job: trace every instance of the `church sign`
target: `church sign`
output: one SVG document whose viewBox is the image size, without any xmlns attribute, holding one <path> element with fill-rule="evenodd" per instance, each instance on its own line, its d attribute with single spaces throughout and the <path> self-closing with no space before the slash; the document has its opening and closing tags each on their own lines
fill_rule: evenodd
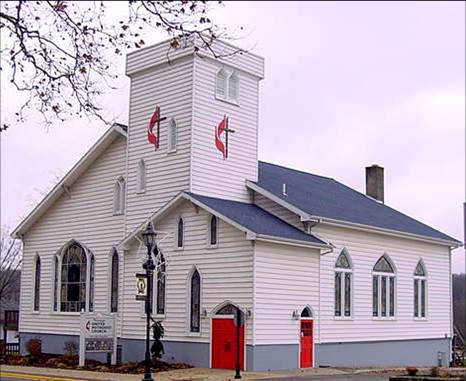
<svg viewBox="0 0 466 381">
<path fill-rule="evenodd" d="M 112 364 L 114 364 L 116 360 L 116 337 L 115 316 L 111 314 L 102 314 L 90 313 L 90 314 L 81 314 L 80 346 L 79 363 L 80 367 L 84 365 L 86 352 L 97 353 L 112 353 Z"/>
</svg>

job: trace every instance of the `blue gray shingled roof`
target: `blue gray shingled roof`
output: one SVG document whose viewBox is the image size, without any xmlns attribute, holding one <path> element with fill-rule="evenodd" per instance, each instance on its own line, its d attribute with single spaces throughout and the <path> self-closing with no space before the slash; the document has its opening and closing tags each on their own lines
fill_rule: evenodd
<svg viewBox="0 0 466 381">
<path fill-rule="evenodd" d="M 259 162 L 259 173 L 257 185 L 312 216 L 327 218 L 365 225 L 444 240 L 453 241 L 457 240 L 390 207 L 374 200 L 331 178 L 316 175 L 264 162 Z M 286 184 L 287 197 L 282 194 L 283 184 Z"/>
<path fill-rule="evenodd" d="M 192 197 L 222 215 L 237 223 L 247 229 L 259 235 L 265 235 L 279 238 L 302 241 L 317 244 L 326 245 L 326 243 L 318 238 L 311 234 L 307 234 L 264 210 L 256 205 L 252 204 L 204 196 L 191 193 L 187 193 Z"/>
</svg>

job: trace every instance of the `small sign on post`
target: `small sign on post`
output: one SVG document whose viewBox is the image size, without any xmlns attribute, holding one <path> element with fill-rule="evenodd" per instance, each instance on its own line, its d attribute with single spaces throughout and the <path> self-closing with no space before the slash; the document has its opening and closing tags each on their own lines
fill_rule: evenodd
<svg viewBox="0 0 466 381">
<path fill-rule="evenodd" d="M 98 353 L 111 353 L 111 364 L 116 365 L 116 358 L 117 342 L 115 324 L 115 315 L 109 314 L 90 313 L 81 315 L 80 343 L 79 362 L 79 366 L 84 366 L 85 362 L 85 352 Z"/>
<path fill-rule="evenodd" d="M 146 274 L 141 273 L 137 273 L 136 276 L 136 300 L 143 301 L 145 301 L 147 297 L 147 278 Z"/>
</svg>

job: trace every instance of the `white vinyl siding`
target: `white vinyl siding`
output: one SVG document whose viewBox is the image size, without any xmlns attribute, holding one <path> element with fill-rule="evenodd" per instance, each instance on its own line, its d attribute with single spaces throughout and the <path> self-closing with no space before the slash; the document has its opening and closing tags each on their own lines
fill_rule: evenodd
<svg viewBox="0 0 466 381">
<path fill-rule="evenodd" d="M 375 233 L 362 232 L 352 229 L 340 228 L 318 223 L 311 231 L 336 246 L 332 253 L 326 254 L 321 257 L 320 314 L 321 342 L 337 342 L 414 339 L 419 338 L 439 338 L 450 337 L 450 313 L 451 303 L 450 289 L 449 250 L 444 246 L 406 239 L 391 237 Z M 375 262 L 386 252 L 396 265 L 396 281 L 395 285 L 396 315 L 393 320 L 377 320 L 372 317 L 372 270 Z M 334 318 L 335 262 L 343 247 L 346 247 L 351 256 L 353 270 L 352 277 L 352 319 L 338 319 Z M 429 271 L 428 280 L 426 284 L 426 320 L 421 322 L 413 318 L 413 298 L 414 293 L 413 270 L 417 264 L 420 257 Z M 303 227 L 297 215 L 256 193 L 254 199 L 256 204 L 261 207 L 298 228 Z"/>
<path fill-rule="evenodd" d="M 108 251 L 123 237 L 124 215 L 114 216 L 111 212 L 113 208 L 113 186 L 116 180 L 125 170 L 126 139 L 119 135 L 69 189 L 69 195 L 64 193 L 31 228 L 25 236 L 21 279 L 20 324 L 20 332 L 66 334 L 75 334 L 79 323 L 79 314 L 54 312 L 54 262 L 57 251 L 72 238 L 85 243 L 95 256 L 95 284 L 94 307 L 95 312 L 108 312 Z M 33 287 L 34 275 L 34 259 L 36 252 L 41 254 L 41 314 L 32 314 L 33 293 L 29 292 Z"/>
<path fill-rule="evenodd" d="M 130 233 L 147 219 L 148 215 L 157 210 L 182 190 L 189 190 L 190 184 L 190 170 L 193 81 L 193 60 L 186 57 L 168 64 L 164 64 L 131 76 L 129 114 L 127 179 L 126 233 Z M 169 118 L 160 122 L 160 147 L 165 147 L 154 152 L 154 146 L 148 142 L 146 128 L 154 109 L 155 105 L 159 105 L 161 110 L 161 117 Z M 146 191 L 143 198 L 137 194 L 137 185 L 138 162 L 143 156 L 146 167 Z M 171 117 L 176 123 L 176 154 L 167 154 L 169 139 L 169 128 Z M 130 60 L 128 55 L 128 66 Z"/>
<path fill-rule="evenodd" d="M 217 249 L 206 250 L 206 222 L 209 214 L 201 209 L 197 212 L 191 204 L 187 202 L 155 224 L 156 230 L 161 232 L 158 237 L 160 248 L 166 260 L 166 281 L 165 316 L 163 322 L 165 330 L 164 340 L 210 342 L 210 315 L 215 307 L 227 300 L 239 305 L 243 309 L 252 309 L 253 297 L 253 246 L 251 241 L 247 241 L 243 232 L 219 220 L 219 245 Z M 124 301 L 124 318 L 123 337 L 144 339 L 144 321 L 141 312 L 141 303 L 134 299 L 134 273 L 142 271 L 142 259 L 146 254 L 145 246 L 136 241 L 125 253 L 125 275 L 122 290 Z M 201 319 L 200 334 L 190 334 L 189 329 L 189 275 L 195 265 L 201 276 Z M 175 242 L 176 226 L 180 215 L 183 215 L 185 226 L 184 251 L 176 251 Z M 252 335 L 252 318 L 246 318 L 247 343 L 251 345 Z M 209 314 L 206 318 L 203 313 L 204 310 Z"/>
<path fill-rule="evenodd" d="M 254 315 L 255 345 L 266 344 L 299 344 L 299 321 L 292 318 L 293 311 L 297 310 L 299 315 L 305 306 L 310 306 L 313 310 L 315 319 L 319 320 L 319 252 L 315 250 L 275 244 L 256 242 L 254 258 L 254 272 L 255 288 L 254 292 L 255 304 Z M 319 326 L 316 322 L 314 329 L 314 339 L 318 340 Z"/>
<path fill-rule="evenodd" d="M 245 186 L 245 180 L 257 181 L 258 172 L 257 141 L 258 117 L 258 78 L 246 73 L 241 73 L 241 107 L 214 98 L 212 94 L 216 85 L 216 76 L 219 69 L 218 63 L 208 59 L 202 59 L 195 57 L 194 73 L 193 136 L 191 170 L 191 191 L 198 194 L 246 202 L 250 201 L 248 192 Z M 236 131 L 228 136 L 228 157 L 225 161 L 222 154 L 215 146 L 214 132 L 216 127 L 225 115 L 229 118 L 229 128 Z"/>
</svg>

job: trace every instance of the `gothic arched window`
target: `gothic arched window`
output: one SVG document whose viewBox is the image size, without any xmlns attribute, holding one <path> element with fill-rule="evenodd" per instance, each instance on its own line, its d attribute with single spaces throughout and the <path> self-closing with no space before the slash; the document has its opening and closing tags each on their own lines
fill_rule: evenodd
<svg viewBox="0 0 466 381">
<path fill-rule="evenodd" d="M 201 280 L 200 275 L 197 269 L 195 269 L 191 276 L 190 283 L 190 332 L 200 332 L 200 309 L 201 287 Z"/>
<path fill-rule="evenodd" d="M 125 200 L 125 190 L 126 186 L 125 181 L 121 176 L 116 182 L 114 186 L 114 214 L 121 214 L 124 212 Z"/>
<path fill-rule="evenodd" d="M 335 266 L 335 304 L 334 313 L 336 317 L 350 317 L 352 309 L 351 305 L 352 303 L 352 269 L 351 264 L 347 250 L 344 248 L 338 257 Z"/>
<path fill-rule="evenodd" d="M 137 178 L 137 193 L 141 193 L 145 192 L 146 188 L 146 167 L 144 159 L 140 159 L 138 163 Z"/>
<path fill-rule="evenodd" d="M 217 72 L 216 79 L 216 95 L 218 98 L 225 99 L 227 95 L 227 75 L 226 71 L 222 68 Z"/>
<path fill-rule="evenodd" d="M 209 244 L 212 246 L 216 246 L 218 242 L 218 219 L 216 216 L 212 215 L 210 220 L 209 229 Z"/>
<path fill-rule="evenodd" d="M 110 290 L 111 294 L 110 303 L 110 312 L 118 312 L 119 285 L 119 258 L 117 250 L 112 250 L 111 263 L 111 281 Z"/>
<path fill-rule="evenodd" d="M 53 311 L 57 311 L 58 309 L 58 302 L 59 286 L 59 282 L 58 278 L 59 274 L 59 260 L 58 255 L 54 255 L 54 269 L 53 298 Z"/>
<path fill-rule="evenodd" d="M 176 151 L 177 145 L 177 124 L 175 120 L 176 119 L 171 118 L 168 125 L 168 152 L 172 152 Z"/>
<path fill-rule="evenodd" d="M 395 316 L 395 284 L 396 276 L 394 267 L 390 259 L 387 255 L 383 255 L 376 263 L 373 269 L 373 316 L 380 318 L 390 318 Z"/>
<path fill-rule="evenodd" d="M 417 318 L 421 318 L 421 319 L 426 317 L 427 295 L 427 273 L 424 265 L 422 260 L 420 260 L 417 265 L 415 269 L 414 276 L 414 317 Z"/>
<path fill-rule="evenodd" d="M 94 311 L 94 305 L 95 285 L 95 258 L 93 254 L 91 252 L 90 257 L 90 261 L 89 282 L 89 304 L 88 309 L 90 312 Z"/>
<path fill-rule="evenodd" d="M 166 265 L 164 256 L 161 253 L 158 259 L 157 271 L 156 288 L 156 309 L 155 313 L 158 315 L 165 315 L 165 297 L 166 293 L 165 290 L 166 282 L 165 284 L 166 274 Z"/>
<path fill-rule="evenodd" d="M 33 310 L 35 311 L 39 311 L 40 307 L 40 293 L 41 271 L 41 261 L 39 255 L 37 255 L 35 259 L 34 280 L 34 301 Z"/>
<path fill-rule="evenodd" d="M 61 297 L 60 310 L 67 312 L 80 312 L 86 310 L 86 291 L 87 269 L 87 259 L 85 251 L 78 243 L 72 243 L 65 251 L 62 258 L 61 275 Z"/>
<path fill-rule="evenodd" d="M 229 76 L 228 81 L 228 96 L 229 100 L 237 102 L 238 101 L 239 93 L 239 78 L 236 72 L 234 72 Z"/>
<path fill-rule="evenodd" d="M 180 217 L 178 221 L 177 228 L 177 246 L 178 248 L 182 248 L 184 244 L 184 223 L 183 218 Z"/>
</svg>

